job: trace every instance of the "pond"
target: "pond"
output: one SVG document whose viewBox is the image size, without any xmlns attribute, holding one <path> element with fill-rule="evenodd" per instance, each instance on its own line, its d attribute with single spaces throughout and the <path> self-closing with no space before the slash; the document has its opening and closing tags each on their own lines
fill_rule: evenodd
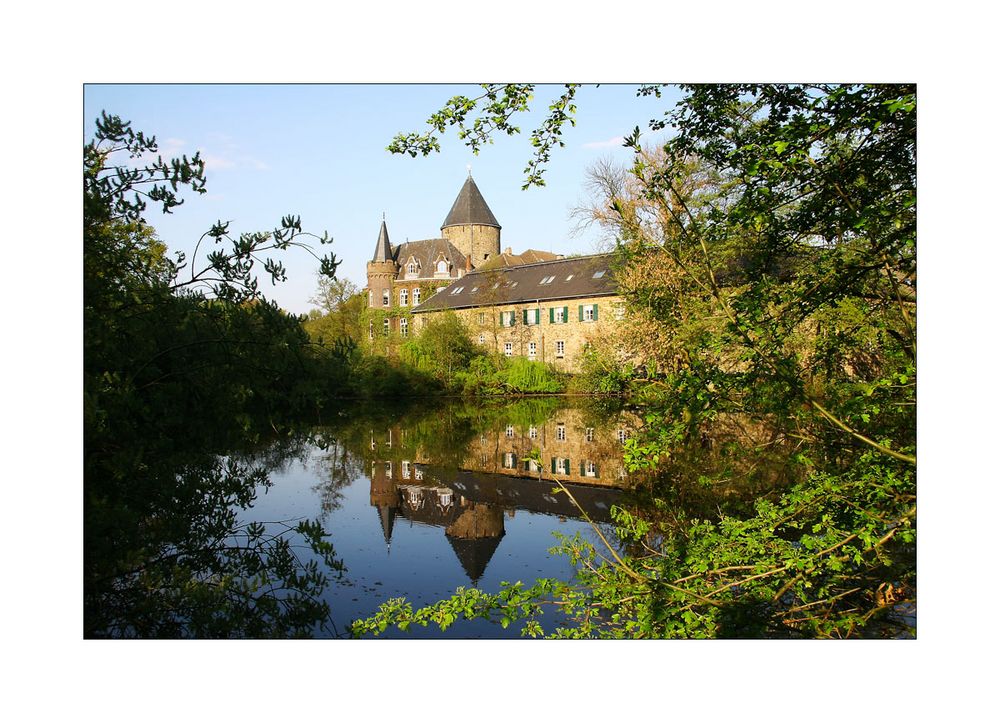
<svg viewBox="0 0 1000 723">
<path fill-rule="evenodd" d="M 573 570 L 567 558 L 548 553 L 560 535 L 598 538 L 591 524 L 610 523 L 610 510 L 630 484 L 621 460 L 622 444 L 633 432 L 638 421 L 630 411 L 595 410 L 585 404 L 552 398 L 483 405 L 430 402 L 399 416 L 384 408 L 351 409 L 335 424 L 315 428 L 294 452 L 271 464 L 269 486 L 260 488 L 255 505 L 241 514 L 242 520 L 269 523 L 303 518 L 320 520 L 345 570 L 340 578 L 333 577 L 323 596 L 331 610 L 335 632 L 343 633 L 352 620 L 373 614 L 381 602 L 403 596 L 416 607 L 450 596 L 459 587 L 475 586 L 489 592 L 499 591 L 501 581 L 532 583 L 537 577 L 569 578 Z M 520 637 L 518 625 L 505 629 L 488 621 L 462 621 L 443 632 L 436 627 L 413 627 L 407 634 L 388 629 L 382 637 L 487 638 Z M 572 496 L 554 489 L 553 475 L 563 482 Z"/>
</svg>

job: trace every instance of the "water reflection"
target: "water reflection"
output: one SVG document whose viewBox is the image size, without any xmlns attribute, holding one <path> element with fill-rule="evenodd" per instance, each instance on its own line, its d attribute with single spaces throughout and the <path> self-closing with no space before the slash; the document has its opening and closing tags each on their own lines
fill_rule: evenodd
<svg viewBox="0 0 1000 723">
<path fill-rule="evenodd" d="M 451 409 L 434 421 L 419 419 L 369 428 L 362 453 L 370 485 L 370 505 L 376 509 L 387 552 L 392 549 L 394 527 L 400 517 L 410 523 L 441 529 L 470 583 L 477 585 L 507 532 L 505 520 L 513 520 L 518 512 L 553 516 L 562 520 L 586 517 L 595 522 L 610 522 L 610 507 L 617 503 L 628 480 L 621 462 L 621 445 L 633 432 L 637 419 L 623 411 L 600 423 L 589 417 L 583 409 L 528 403 L 476 415 L 483 410 Z M 469 420 L 457 437 L 447 432 L 447 420 L 458 416 Z M 553 478 L 560 480 L 572 496 L 557 490 Z M 441 454 L 443 444 L 450 448 L 447 456 Z"/>
</svg>

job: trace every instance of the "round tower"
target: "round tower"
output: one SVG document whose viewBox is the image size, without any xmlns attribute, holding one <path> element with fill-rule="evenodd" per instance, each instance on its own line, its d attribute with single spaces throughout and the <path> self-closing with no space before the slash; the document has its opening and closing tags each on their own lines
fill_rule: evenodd
<svg viewBox="0 0 1000 723">
<path fill-rule="evenodd" d="M 392 282 L 398 271 L 393 255 L 386 225 L 383 219 L 373 259 L 367 263 L 367 275 L 369 294 L 369 308 L 390 308 L 392 303 Z"/>
<path fill-rule="evenodd" d="M 441 228 L 442 237 L 450 242 L 469 259 L 473 268 L 480 266 L 486 261 L 500 253 L 500 236 L 501 228 L 475 183 L 470 173 Z"/>
</svg>

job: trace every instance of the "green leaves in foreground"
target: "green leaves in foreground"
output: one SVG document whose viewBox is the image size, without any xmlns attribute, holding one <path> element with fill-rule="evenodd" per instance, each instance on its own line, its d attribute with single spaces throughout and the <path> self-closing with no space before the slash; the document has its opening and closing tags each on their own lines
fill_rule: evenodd
<svg viewBox="0 0 1000 723">
<path fill-rule="evenodd" d="M 896 612 L 914 598 L 915 572 L 906 564 L 915 543 L 915 482 L 912 469 L 878 463 L 871 452 L 843 475 L 815 474 L 774 501 L 759 500 L 748 518 L 722 515 L 718 521 L 692 520 L 681 529 L 639 517 L 623 507 L 613 510 L 621 544 L 634 552 L 621 557 L 578 536 L 563 539 L 553 551 L 569 557 L 576 569 L 572 581 L 537 580 L 534 585 L 504 584 L 498 594 L 460 588 L 453 597 L 417 610 L 401 599 L 390 600 L 373 617 L 353 623 L 354 636 L 383 633 L 391 624 L 404 631 L 413 625 L 437 624 L 443 631 L 460 619 L 488 619 L 504 627 L 521 621 L 523 636 L 559 638 L 653 638 L 834 637 L 894 635 L 906 628 Z M 545 630 L 544 609 L 559 610 L 559 623 Z"/>
</svg>

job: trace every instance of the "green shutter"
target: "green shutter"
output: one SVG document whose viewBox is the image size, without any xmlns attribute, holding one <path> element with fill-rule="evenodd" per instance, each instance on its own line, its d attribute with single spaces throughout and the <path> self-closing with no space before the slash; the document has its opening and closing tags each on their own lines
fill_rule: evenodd
<svg viewBox="0 0 1000 723">
<path fill-rule="evenodd" d="M 526 326 L 528 323 L 528 310 L 526 309 L 522 311 L 522 314 L 523 322 Z"/>
<path fill-rule="evenodd" d="M 563 307 L 563 321 L 564 323 L 568 323 L 568 305 L 567 307 Z"/>
<path fill-rule="evenodd" d="M 579 465 L 579 472 L 580 476 L 584 476 L 585 474 L 585 465 L 583 461 L 581 461 Z"/>
<path fill-rule="evenodd" d="M 594 474 L 595 478 L 599 478 L 599 468 L 595 463 L 594 468 Z"/>
<path fill-rule="evenodd" d="M 554 307 L 549 307 L 550 324 L 554 323 Z"/>
<path fill-rule="evenodd" d="M 593 308 L 593 316 L 595 323 L 598 319 L 598 305 L 594 303 Z"/>
<path fill-rule="evenodd" d="M 504 313 L 502 312 L 501 311 L 499 316 L 500 322 L 500 326 L 503 327 L 504 325 Z"/>
<path fill-rule="evenodd" d="M 584 320 L 583 309 L 583 305 L 578 305 L 578 313 L 579 321 L 583 321 Z"/>
<path fill-rule="evenodd" d="M 551 470 L 554 475 L 556 472 L 556 458 L 552 457 L 554 458 L 551 458 Z"/>
<path fill-rule="evenodd" d="M 566 458 L 565 463 L 565 465 L 566 473 L 569 474 L 569 470 L 573 467 L 571 467 L 571 462 L 569 458 Z"/>
</svg>

